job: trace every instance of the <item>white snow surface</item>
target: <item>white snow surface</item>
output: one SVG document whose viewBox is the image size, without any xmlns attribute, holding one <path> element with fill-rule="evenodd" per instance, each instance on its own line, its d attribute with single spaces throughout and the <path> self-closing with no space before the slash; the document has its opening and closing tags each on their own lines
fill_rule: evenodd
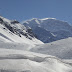
<svg viewBox="0 0 72 72">
<path fill-rule="evenodd" d="M 39 20 L 44 20 L 53 19 L 57 19 L 55 18 L 44 18 Z"/>
<path fill-rule="evenodd" d="M 42 44 L 44 45 L 39 45 L 31 49 L 31 51 L 39 53 L 46 54 L 58 57 L 62 59 L 72 59 L 72 37 L 69 37 L 69 38 L 56 41 L 50 43 Z"/>
<path fill-rule="evenodd" d="M 0 37 L 3 37 L 6 42 L 16 42 L 21 43 L 34 44 L 43 43 L 35 38 L 32 40 L 30 40 L 25 37 L 24 36 L 20 37 L 14 34 L 7 29 L 8 30 L 3 30 L 3 26 L 0 25 Z M 4 38 L 4 36 L 5 36 L 5 37 Z"/>
<path fill-rule="evenodd" d="M 17 35 L 13 33 L 9 30 L 2 24 L 0 22 L 0 41 L 3 42 L 11 42 L 24 43 L 32 45 L 39 44 L 43 44 L 43 42 L 42 42 L 34 37 L 35 38 L 31 38 L 33 39 L 31 40 L 22 35 L 21 36 L 20 38 L 18 35 Z M 21 30 L 23 30 L 24 33 L 26 33 L 26 27 L 23 25 L 19 23 L 17 24 L 12 24 L 10 23 L 11 21 L 7 19 L 0 16 L 0 18 L 2 18 L 4 22 L 5 22 L 13 27 L 17 28 Z"/>
<path fill-rule="evenodd" d="M 71 43 L 72 45 L 72 38 L 69 38 L 61 40 L 54 42 L 50 42 L 52 43 L 45 44 L 39 40 L 34 37 L 31 40 L 27 38 L 23 35 L 22 34 L 20 38 L 18 35 L 17 35 L 13 33 L 6 27 L 2 24 L 0 22 L 0 72 L 72 72 L 72 55 L 71 57 L 72 53 L 71 54 L 72 50 L 71 47 L 72 49 Z M 27 31 L 27 28 L 25 26 L 20 24 L 21 23 L 11 24 L 11 21 L 7 19 L 0 16 L 0 18 L 2 18 L 4 22 L 5 22 L 9 25 L 11 25 L 11 26 L 21 30 L 23 30 L 24 33 L 27 33 L 26 29 Z M 39 24 L 40 26 L 40 21 L 37 19 L 33 20 L 35 19 L 32 20 Z M 47 20 L 48 19 L 44 19 L 43 21 Z"/>
<path fill-rule="evenodd" d="M 16 50 L 10 49 L 4 49 L 0 48 L 0 72 L 71 72 L 72 71 L 72 67 L 70 63 L 65 62 L 60 59 L 53 56 L 41 54 L 31 52 L 27 51 Z"/>
</svg>

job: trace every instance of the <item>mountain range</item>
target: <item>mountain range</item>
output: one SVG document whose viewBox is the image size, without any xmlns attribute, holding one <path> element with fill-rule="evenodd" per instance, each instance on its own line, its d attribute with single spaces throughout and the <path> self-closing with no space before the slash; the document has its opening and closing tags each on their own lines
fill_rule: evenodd
<svg viewBox="0 0 72 72">
<path fill-rule="evenodd" d="M 30 20 L 28 20 L 23 22 L 23 25 L 28 26 L 32 28 L 33 32 L 39 40 L 40 40 L 45 43 L 47 43 L 55 41 L 62 39 L 69 38 L 67 37 L 72 37 L 72 26 L 66 22 L 58 20 L 54 18 L 48 18 L 40 19 L 34 18 Z"/>
<path fill-rule="evenodd" d="M 54 18 L 47 18 L 39 19 L 35 18 L 25 21 L 23 21 L 22 25 L 19 21 L 15 20 L 10 20 L 1 16 L 0 17 L 0 72 L 72 72 L 72 26 L 70 25 L 66 22 L 59 20 L 58 20 Z"/>
</svg>

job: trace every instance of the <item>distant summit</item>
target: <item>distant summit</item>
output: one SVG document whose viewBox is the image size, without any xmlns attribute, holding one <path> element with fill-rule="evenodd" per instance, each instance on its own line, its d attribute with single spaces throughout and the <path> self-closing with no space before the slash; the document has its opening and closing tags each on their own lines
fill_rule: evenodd
<svg viewBox="0 0 72 72">
<path fill-rule="evenodd" d="M 40 19 L 35 18 L 28 20 L 24 22 L 23 21 L 23 25 L 31 27 L 34 33 L 35 35 L 36 33 L 37 38 L 45 43 L 46 43 L 58 40 L 70 37 L 72 36 L 72 26 L 71 26 L 66 22 L 58 20 L 55 18 L 46 18 Z"/>
</svg>

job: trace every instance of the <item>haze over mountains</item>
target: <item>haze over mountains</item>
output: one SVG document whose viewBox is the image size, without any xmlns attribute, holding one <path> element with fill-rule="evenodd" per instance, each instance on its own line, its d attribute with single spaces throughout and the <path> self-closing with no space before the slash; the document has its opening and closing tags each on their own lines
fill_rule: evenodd
<svg viewBox="0 0 72 72">
<path fill-rule="evenodd" d="M 40 19 L 34 18 L 30 20 L 24 21 L 23 24 L 19 24 L 21 23 L 15 20 L 10 20 L 1 16 L 0 17 L 0 72 L 72 72 L 72 26 L 71 26 L 66 22 L 58 20 L 54 18 L 48 18 Z"/>
</svg>

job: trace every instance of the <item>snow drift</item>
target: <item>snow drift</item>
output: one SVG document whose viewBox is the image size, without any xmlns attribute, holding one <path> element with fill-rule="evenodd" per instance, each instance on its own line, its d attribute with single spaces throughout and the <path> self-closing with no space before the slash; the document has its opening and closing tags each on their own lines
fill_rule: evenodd
<svg viewBox="0 0 72 72">
<path fill-rule="evenodd" d="M 45 55 L 31 52 L 18 50 L 6 49 L 1 49 L 0 47 L 0 71 L 3 72 L 71 72 L 72 70 L 72 68 L 71 63 L 68 63 L 61 60 L 60 59 L 53 56 Z"/>
</svg>

